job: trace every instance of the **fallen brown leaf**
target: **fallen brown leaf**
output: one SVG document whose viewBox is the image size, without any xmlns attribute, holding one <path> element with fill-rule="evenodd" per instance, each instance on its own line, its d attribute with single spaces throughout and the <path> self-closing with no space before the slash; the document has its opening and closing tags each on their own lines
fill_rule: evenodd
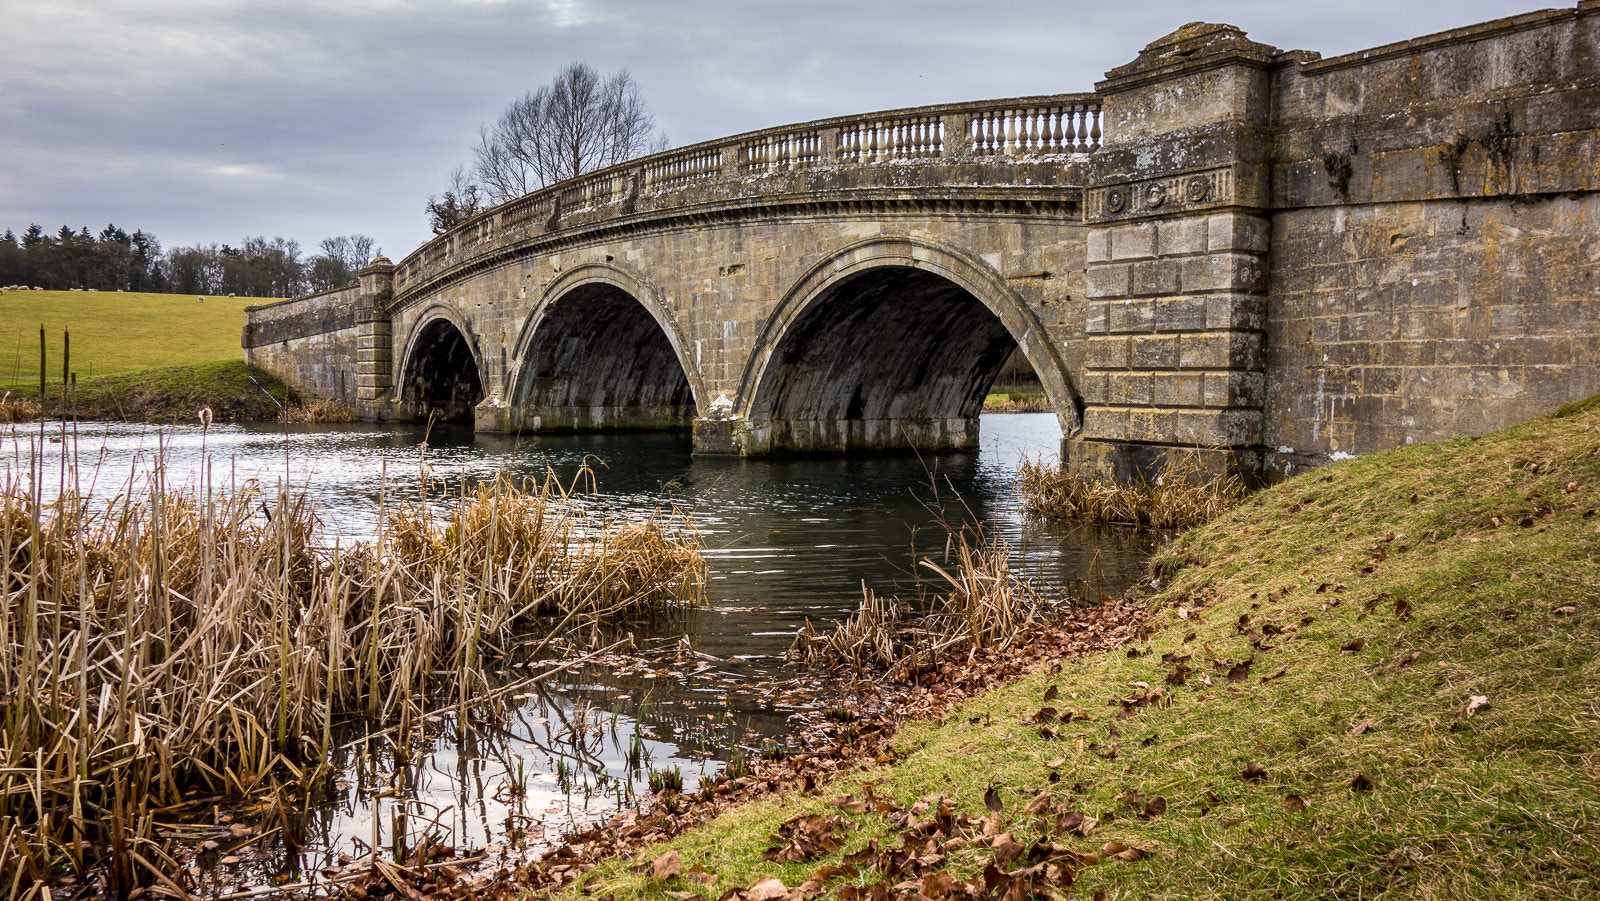
<svg viewBox="0 0 1600 901">
<path fill-rule="evenodd" d="M 1251 780 L 1258 780 L 1264 778 L 1266 770 L 1262 764 L 1255 762 L 1246 763 L 1242 773 L 1244 779 Z"/>
<path fill-rule="evenodd" d="M 746 901 L 777 901 L 788 898 L 789 888 L 780 880 L 774 877 L 769 877 L 759 881 L 742 893 Z"/>
<path fill-rule="evenodd" d="M 655 859 L 651 865 L 652 877 L 656 880 L 664 880 L 679 875 L 682 871 L 680 855 L 675 851 L 668 851 Z"/>
</svg>

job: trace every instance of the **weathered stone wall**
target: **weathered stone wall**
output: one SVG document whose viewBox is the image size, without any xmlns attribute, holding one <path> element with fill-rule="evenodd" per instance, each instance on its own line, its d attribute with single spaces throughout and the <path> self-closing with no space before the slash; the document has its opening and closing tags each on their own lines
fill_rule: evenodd
<svg viewBox="0 0 1600 901">
<path fill-rule="evenodd" d="M 302 395 L 331 399 L 355 406 L 357 386 L 357 333 L 360 289 L 353 287 L 247 308 L 248 318 L 242 341 L 246 362 L 278 377 Z"/>
<path fill-rule="evenodd" d="M 1295 54 L 1274 73 L 1275 140 L 1265 430 L 1269 467 L 1287 473 L 1344 454 L 1361 454 L 1416 441 L 1489 431 L 1600 391 L 1600 103 L 1600 4 L 1585 3 L 1576 10 L 1539 12 L 1326 61 Z"/>
<path fill-rule="evenodd" d="M 1416 441 L 1493 429 L 1600 391 L 1600 235 L 1600 2 L 1585 0 L 1574 9 L 1541 11 L 1327 60 L 1256 44 L 1232 26 L 1195 23 L 1153 43 L 1100 84 L 1107 138 L 1091 163 L 1086 199 L 1088 294 L 1085 430 L 1067 447 L 1070 463 L 1102 472 L 1146 471 L 1165 448 L 1189 444 L 1225 448 L 1233 466 L 1279 473 Z"/>
</svg>

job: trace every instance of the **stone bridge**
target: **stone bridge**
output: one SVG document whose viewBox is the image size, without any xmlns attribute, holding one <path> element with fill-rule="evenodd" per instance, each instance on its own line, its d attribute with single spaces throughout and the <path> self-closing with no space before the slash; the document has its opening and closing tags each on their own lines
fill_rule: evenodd
<svg viewBox="0 0 1600 901">
<path fill-rule="evenodd" d="M 1341 455 L 1498 427 L 1600 390 L 1600 0 L 1572 9 L 1537 12 L 1330 59 L 1255 43 L 1233 26 L 1193 23 L 1151 44 L 1089 92 L 884 111 L 759 131 L 661 153 L 558 184 L 487 211 L 393 264 L 380 257 L 353 287 L 252 309 L 244 338 L 247 358 L 307 393 L 339 398 L 374 420 L 444 414 L 486 431 L 692 429 L 695 451 L 712 455 L 974 447 L 981 403 L 1000 366 L 1018 349 L 1037 373 L 1063 430 L 1065 460 L 1103 472 L 1143 470 L 1167 447 L 1202 447 L 1247 470 L 1287 472 Z"/>
</svg>

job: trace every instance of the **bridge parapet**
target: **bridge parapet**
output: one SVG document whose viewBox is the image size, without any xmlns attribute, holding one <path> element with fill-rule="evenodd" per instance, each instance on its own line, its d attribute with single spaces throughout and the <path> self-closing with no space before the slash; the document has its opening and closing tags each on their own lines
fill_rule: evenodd
<svg viewBox="0 0 1600 901">
<path fill-rule="evenodd" d="M 1102 134 L 1101 102 L 1095 93 L 1071 93 L 919 107 L 825 119 L 755 131 L 655 154 L 561 182 L 492 208 L 418 249 L 396 267 L 394 288 L 398 298 L 414 292 L 445 272 L 513 245 L 585 226 L 600 227 L 648 214 L 658 219 L 664 210 L 707 211 L 726 205 L 787 198 L 801 193 L 814 200 L 827 194 L 836 200 L 853 195 L 937 184 L 957 189 L 1082 187 L 1082 164 L 1100 145 Z M 918 174 L 917 166 L 938 171 Z"/>
</svg>

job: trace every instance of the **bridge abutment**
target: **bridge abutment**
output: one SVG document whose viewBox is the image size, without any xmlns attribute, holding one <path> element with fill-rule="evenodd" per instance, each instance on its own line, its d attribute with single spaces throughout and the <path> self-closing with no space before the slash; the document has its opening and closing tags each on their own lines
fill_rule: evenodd
<svg viewBox="0 0 1600 901">
<path fill-rule="evenodd" d="M 1263 333 L 1265 319 L 1270 221 L 1266 214 L 1270 66 L 1277 49 L 1250 41 L 1232 26 L 1193 24 L 1147 46 L 1135 61 L 1112 71 L 1099 86 L 1109 137 L 1094 159 L 1084 208 L 1087 230 L 1085 352 L 1081 383 L 1085 407 L 1083 432 L 1066 440 L 1063 456 L 1068 467 L 1103 476 L 1148 476 L 1172 449 L 1190 448 L 1207 459 L 1210 468 L 1257 469 L 1262 442 L 1265 383 Z"/>
</svg>

